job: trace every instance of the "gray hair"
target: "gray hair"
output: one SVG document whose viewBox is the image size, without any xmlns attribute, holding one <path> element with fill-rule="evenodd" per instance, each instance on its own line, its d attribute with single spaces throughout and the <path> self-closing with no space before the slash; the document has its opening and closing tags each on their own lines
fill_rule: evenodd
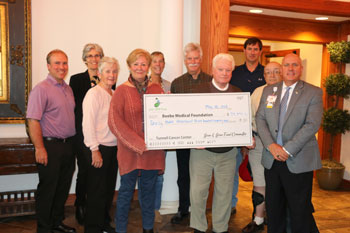
<svg viewBox="0 0 350 233">
<path fill-rule="evenodd" d="M 86 62 L 87 53 L 91 51 L 93 49 L 94 49 L 100 54 L 101 58 L 104 57 L 104 53 L 102 47 L 100 45 L 93 43 L 89 43 L 85 45 L 83 49 L 82 58 L 83 61 Z"/>
<path fill-rule="evenodd" d="M 108 64 L 113 64 L 111 65 L 116 64 L 117 66 L 117 70 L 119 74 L 120 68 L 118 60 L 113 57 L 106 57 L 108 56 L 101 58 L 98 64 L 98 70 L 100 74 L 101 74 L 107 63 Z"/>
<path fill-rule="evenodd" d="M 194 43 L 192 42 L 190 43 L 189 43 L 185 46 L 184 51 L 184 58 L 186 58 L 187 54 L 190 52 L 194 51 L 198 51 L 200 55 L 200 58 L 202 58 L 203 52 L 201 47 L 198 43 Z"/>
<path fill-rule="evenodd" d="M 218 61 L 222 59 L 227 60 L 231 62 L 232 62 L 232 71 L 235 67 L 235 62 L 234 58 L 231 54 L 225 53 L 220 53 L 218 54 L 213 58 L 212 63 L 213 68 L 216 68 L 216 65 Z"/>
</svg>

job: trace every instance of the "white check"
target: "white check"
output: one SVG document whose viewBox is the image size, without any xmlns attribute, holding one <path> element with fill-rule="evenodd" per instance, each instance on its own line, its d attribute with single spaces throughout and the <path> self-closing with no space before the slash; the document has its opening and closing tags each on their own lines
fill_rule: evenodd
<svg viewBox="0 0 350 233">
<path fill-rule="evenodd" d="M 168 94 L 158 95 L 150 94 L 144 95 L 144 120 L 145 140 L 148 150 L 184 148 L 224 147 L 252 145 L 252 136 L 251 115 L 250 94 L 247 92 L 237 92 L 233 93 L 217 93 L 195 94 Z"/>
</svg>

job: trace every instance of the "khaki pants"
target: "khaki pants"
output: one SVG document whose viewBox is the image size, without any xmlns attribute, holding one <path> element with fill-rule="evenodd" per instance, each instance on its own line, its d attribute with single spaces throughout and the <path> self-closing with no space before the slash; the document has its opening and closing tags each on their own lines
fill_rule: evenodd
<svg viewBox="0 0 350 233">
<path fill-rule="evenodd" d="M 204 149 L 203 150 L 191 149 L 190 162 L 190 178 L 191 182 L 190 187 L 191 214 L 190 223 L 191 227 L 201 231 L 206 231 L 208 227 L 206 216 L 206 204 L 213 172 L 215 181 L 214 186 L 214 192 L 212 208 L 212 215 L 213 231 L 218 232 L 224 232 L 228 230 L 228 223 L 230 218 L 233 184 L 236 162 L 237 149 L 234 148 L 227 153 L 216 153 L 208 151 Z"/>
</svg>

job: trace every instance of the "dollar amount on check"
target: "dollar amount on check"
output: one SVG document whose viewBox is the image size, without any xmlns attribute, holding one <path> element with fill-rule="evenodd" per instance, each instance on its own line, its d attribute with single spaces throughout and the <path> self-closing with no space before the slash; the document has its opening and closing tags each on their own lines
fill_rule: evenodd
<svg viewBox="0 0 350 233">
<path fill-rule="evenodd" d="M 251 109 L 250 100 L 250 94 L 246 92 L 237 92 L 235 93 L 220 93 L 198 94 L 170 94 L 156 95 L 150 94 L 144 95 L 144 120 L 145 140 L 148 150 L 184 148 L 198 148 L 219 147 L 242 146 L 252 145 Z"/>
</svg>

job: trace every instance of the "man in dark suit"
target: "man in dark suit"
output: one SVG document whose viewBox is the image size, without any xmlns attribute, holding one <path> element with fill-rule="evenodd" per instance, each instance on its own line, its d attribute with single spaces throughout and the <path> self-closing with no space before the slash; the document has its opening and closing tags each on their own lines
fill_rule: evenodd
<svg viewBox="0 0 350 233">
<path fill-rule="evenodd" d="M 319 150 L 315 135 L 320 127 L 322 116 L 323 107 L 322 98 L 322 90 L 319 88 L 300 80 L 303 68 L 301 60 L 296 54 L 289 54 L 284 57 L 282 64 L 282 70 L 283 82 L 273 85 L 267 86 L 263 92 L 256 118 L 258 133 L 263 143 L 264 147 L 262 159 L 262 164 L 265 168 L 266 190 L 266 207 L 268 219 L 268 233 L 281 233 L 285 232 L 286 226 L 286 206 L 288 206 L 290 213 L 292 233 L 309 233 L 315 231 L 315 225 L 312 214 L 313 210 L 311 201 L 312 193 L 313 170 L 321 168 L 321 163 Z"/>
<path fill-rule="evenodd" d="M 75 203 L 76 209 L 76 218 L 79 224 L 83 225 L 84 221 L 87 187 L 87 171 L 90 164 L 88 159 L 84 157 L 83 150 L 89 150 L 84 143 L 84 139 L 82 131 L 82 103 L 86 93 L 92 87 L 98 84 L 99 81 L 97 76 L 98 64 L 99 61 L 104 55 L 102 48 L 97 44 L 87 44 L 84 46 L 82 58 L 88 69 L 84 72 L 73 75 L 70 79 L 70 83 L 69 84 L 72 88 L 76 105 L 74 110 L 75 114 L 75 123 L 76 131 L 74 152 L 75 152 L 77 158 L 78 170 L 76 186 L 76 199 Z"/>
</svg>

